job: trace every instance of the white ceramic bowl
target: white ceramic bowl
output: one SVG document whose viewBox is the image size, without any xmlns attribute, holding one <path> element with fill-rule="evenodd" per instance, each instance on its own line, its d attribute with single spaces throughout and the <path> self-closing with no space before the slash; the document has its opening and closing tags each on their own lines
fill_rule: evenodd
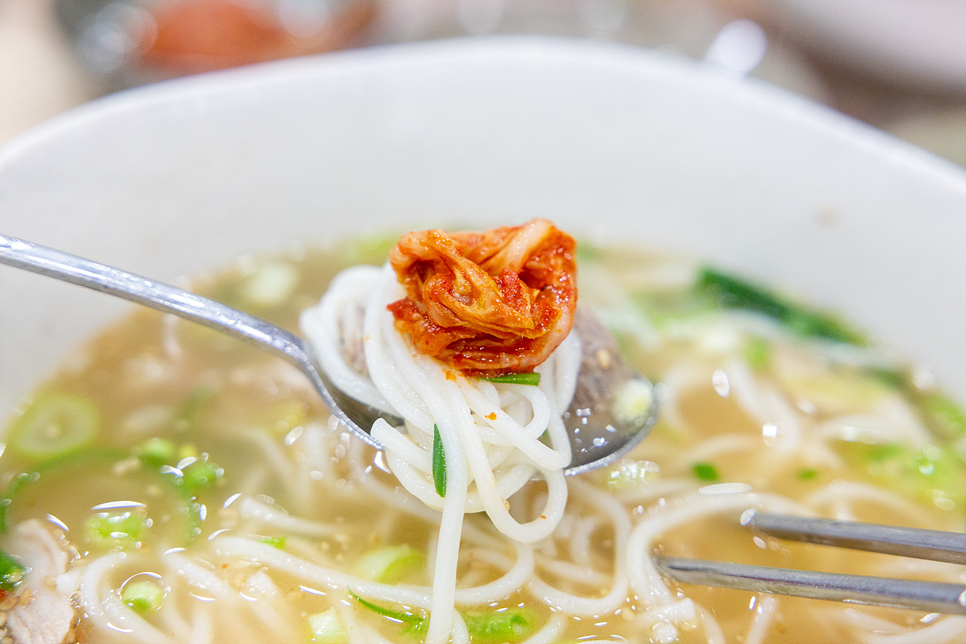
<svg viewBox="0 0 966 644">
<path fill-rule="evenodd" d="M 303 59 L 166 83 L 109 97 L 82 107 L 21 137 L 0 152 L 0 230 L 165 280 L 224 263 L 236 255 L 280 247 L 293 239 L 316 240 L 356 234 L 364 229 L 461 223 L 482 226 L 545 216 L 570 230 L 708 257 L 721 265 L 767 279 L 818 304 L 840 310 L 906 355 L 927 362 L 957 397 L 966 400 L 966 174 L 906 144 L 773 88 L 719 78 L 685 63 L 627 47 L 559 40 L 506 38 L 439 42 Z M 63 359 L 68 350 L 128 304 L 51 280 L 0 266 L 0 414 Z"/>
</svg>

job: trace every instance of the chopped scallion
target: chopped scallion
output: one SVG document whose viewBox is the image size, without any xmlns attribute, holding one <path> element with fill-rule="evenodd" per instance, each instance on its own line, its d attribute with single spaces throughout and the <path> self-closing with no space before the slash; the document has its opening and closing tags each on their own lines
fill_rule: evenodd
<svg viewBox="0 0 966 644">
<path fill-rule="evenodd" d="M 260 537 L 259 542 L 269 545 L 281 550 L 284 550 L 286 542 L 286 537 Z"/>
<path fill-rule="evenodd" d="M 653 388 L 650 383 L 639 378 L 630 378 L 624 382 L 615 395 L 611 410 L 615 417 L 621 421 L 630 424 L 637 422 L 645 418 L 650 411 L 654 402 Z"/>
<path fill-rule="evenodd" d="M 294 292 L 299 282 L 299 274 L 297 270 L 291 263 L 274 261 L 266 261 L 259 266 L 254 273 L 245 279 L 239 287 L 240 294 L 245 303 L 254 308 L 263 309 L 278 307 L 284 303 Z"/>
<path fill-rule="evenodd" d="M 720 480 L 720 476 L 718 470 L 712 463 L 706 462 L 697 462 L 692 465 L 692 470 L 696 478 L 702 481 L 713 482 Z"/>
<path fill-rule="evenodd" d="M 483 378 L 482 379 L 493 383 L 510 384 L 516 384 L 538 386 L 540 382 L 540 374 L 535 372 L 530 372 L 526 373 L 512 373 L 499 376 Z"/>
<path fill-rule="evenodd" d="M 350 595 L 364 607 L 370 611 L 399 623 L 408 625 L 412 629 L 419 629 L 425 620 L 424 617 L 410 613 L 391 609 L 383 607 L 362 598 L 350 590 Z"/>
<path fill-rule="evenodd" d="M 312 633 L 312 641 L 321 644 L 344 644 L 347 640 L 347 633 L 338 616 L 336 609 L 332 608 L 324 612 L 312 615 L 308 619 L 310 629 Z"/>
<path fill-rule="evenodd" d="M 947 437 L 959 437 L 966 436 L 966 411 L 948 396 L 940 393 L 932 393 L 923 397 L 921 406 L 931 424 L 940 429 Z"/>
<path fill-rule="evenodd" d="M 966 410 L 959 404 L 943 392 L 935 391 L 922 392 L 913 382 L 913 378 L 907 370 L 880 368 L 872 368 L 867 371 L 878 380 L 891 387 L 902 391 L 917 407 L 922 418 L 930 428 L 946 438 L 955 438 L 966 436 Z"/>
<path fill-rule="evenodd" d="M 109 549 L 117 547 L 126 548 L 134 545 L 139 541 L 146 527 L 146 517 L 144 513 L 133 510 L 120 512 L 100 512 L 93 515 L 85 521 L 85 534 L 91 543 L 100 547 Z"/>
<path fill-rule="evenodd" d="M 136 612 L 142 615 L 159 609 L 164 597 L 164 591 L 156 581 L 138 580 L 126 583 L 121 591 L 121 598 L 123 603 Z"/>
<path fill-rule="evenodd" d="M 48 393 L 39 397 L 32 403 L 21 417 L 14 422 L 10 431 L 12 447 L 21 454 L 32 459 L 49 459 L 65 455 L 78 450 L 93 440 L 99 429 L 100 415 L 96 406 L 88 399 L 71 394 L 59 393 Z"/>
<path fill-rule="evenodd" d="M 199 489 L 213 485 L 218 481 L 222 479 L 224 475 L 224 470 L 216 464 L 206 460 L 198 460 L 186 467 L 183 471 L 182 481 L 185 488 L 191 491 L 196 491 Z"/>
<path fill-rule="evenodd" d="M 696 286 L 698 290 L 713 298 L 721 307 L 745 309 L 758 312 L 781 322 L 799 334 L 808 337 L 817 337 L 861 346 L 865 344 L 865 338 L 860 334 L 833 316 L 822 312 L 811 310 L 801 305 L 787 301 L 761 287 L 734 276 L 728 275 L 711 268 L 704 268 L 699 274 Z"/>
<path fill-rule="evenodd" d="M 808 481 L 817 478 L 819 471 L 814 468 L 802 468 L 797 473 L 797 479 L 801 481 Z"/>
<path fill-rule="evenodd" d="M 752 338 L 746 343 L 744 352 L 746 361 L 753 370 L 760 372 L 768 368 L 771 358 L 771 349 L 769 344 L 764 338 Z"/>
<path fill-rule="evenodd" d="M 383 583 L 396 583 L 423 566 L 424 560 L 422 553 L 407 545 L 398 545 L 378 548 L 365 554 L 356 562 L 355 570 L 358 575 L 366 579 Z"/>
<path fill-rule="evenodd" d="M 173 442 L 167 439 L 156 437 L 148 440 L 135 450 L 135 453 L 141 461 L 143 463 L 148 466 L 155 467 L 176 462 L 176 448 Z"/>
<path fill-rule="evenodd" d="M 511 608 L 504 611 L 489 613 L 463 615 L 470 637 L 477 644 L 497 644 L 508 643 L 512 644 L 524 640 L 536 629 L 537 621 L 535 613 L 527 608 Z"/>
<path fill-rule="evenodd" d="M 446 492 L 446 465 L 443 445 L 439 431 L 438 426 L 434 424 L 433 461 L 432 468 L 435 487 L 438 495 L 445 498 Z"/>
<path fill-rule="evenodd" d="M 467 613 L 463 615 L 471 639 L 478 644 L 500 644 L 507 643 L 514 644 L 527 638 L 536 629 L 537 621 L 535 612 L 525 608 L 512 608 L 498 612 L 478 613 Z M 364 607 L 373 612 L 408 627 L 402 632 L 408 634 L 421 634 L 426 627 L 427 621 L 423 616 L 384 607 L 363 599 L 350 590 L 350 595 Z"/>
<path fill-rule="evenodd" d="M 25 569 L 20 563 L 4 552 L 0 551 L 0 590 L 6 592 L 10 592 L 19 586 L 22 582 Z"/>
<path fill-rule="evenodd" d="M 838 451 L 850 465 L 860 471 L 865 470 L 879 485 L 906 494 L 944 510 L 962 512 L 966 504 L 966 460 L 954 449 L 936 445 L 927 445 L 921 448 L 905 445 L 897 442 L 871 445 L 855 441 L 838 441 L 835 445 Z"/>
</svg>

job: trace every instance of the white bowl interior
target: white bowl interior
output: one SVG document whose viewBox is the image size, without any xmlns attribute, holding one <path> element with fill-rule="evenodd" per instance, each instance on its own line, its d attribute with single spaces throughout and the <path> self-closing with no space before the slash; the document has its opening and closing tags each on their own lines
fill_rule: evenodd
<svg viewBox="0 0 966 644">
<path fill-rule="evenodd" d="M 908 357 L 925 361 L 956 396 L 966 400 L 966 179 L 963 172 L 919 150 L 772 88 L 715 77 L 689 64 L 626 47 L 528 38 L 429 43 L 303 59 L 167 83 L 109 97 L 51 121 L 0 151 L 0 231 L 89 257 L 163 280 L 224 263 L 236 255 L 281 247 L 292 240 L 326 240 L 383 228 L 458 223 L 481 226 L 545 216 L 576 232 L 703 256 L 726 267 L 766 279 L 824 307 L 836 308 Z M 101 295 L 8 268 L 0 270 L 0 417 L 85 337 L 127 305 Z"/>
</svg>

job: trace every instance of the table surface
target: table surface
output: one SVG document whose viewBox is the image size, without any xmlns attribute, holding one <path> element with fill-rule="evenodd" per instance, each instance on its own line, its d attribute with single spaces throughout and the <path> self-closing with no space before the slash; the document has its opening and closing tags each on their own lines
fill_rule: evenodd
<svg viewBox="0 0 966 644">
<path fill-rule="evenodd" d="M 377 0 L 378 17 L 357 40 L 359 46 L 489 32 L 546 33 L 614 40 L 675 53 L 711 63 L 729 58 L 723 35 L 743 30 L 763 36 L 760 60 L 749 74 L 794 91 L 908 140 L 966 168 L 966 86 L 926 87 L 881 74 L 875 75 L 836 54 L 834 47 L 816 46 L 789 17 L 787 6 L 796 4 L 791 0 L 651 0 L 642 3 L 625 0 Z M 88 70 L 79 60 L 54 10 L 54 0 L 0 0 L 0 144 L 61 112 L 116 89 L 108 81 Z M 966 23 L 961 29 L 966 40 Z"/>
</svg>

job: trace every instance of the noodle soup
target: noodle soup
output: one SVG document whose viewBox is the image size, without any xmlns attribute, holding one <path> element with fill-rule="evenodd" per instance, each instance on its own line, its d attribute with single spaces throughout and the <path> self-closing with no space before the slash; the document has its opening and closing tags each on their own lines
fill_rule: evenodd
<svg viewBox="0 0 966 644">
<path fill-rule="evenodd" d="M 39 529 L 71 562 L 47 584 L 50 592 L 71 597 L 78 616 L 68 637 L 94 642 L 420 642 L 426 635 L 436 549 L 460 548 L 455 604 L 464 622 L 452 639 L 482 644 L 589 641 L 776 642 L 902 641 L 954 642 L 966 635 L 966 619 L 675 584 L 661 579 L 649 558 L 654 553 L 828 571 L 962 582 L 963 567 L 777 541 L 741 528 L 737 517 L 751 508 L 959 531 L 966 529 L 966 476 L 963 410 L 937 390 L 925 371 L 904 369 L 844 324 L 688 260 L 640 252 L 579 246 L 580 307 L 589 307 L 615 335 L 631 364 L 661 386 L 662 417 L 650 436 L 630 455 L 611 467 L 570 479 L 567 511 L 551 537 L 529 546 L 500 536 L 483 513 L 465 516 L 461 544 L 438 543 L 439 514 L 401 489 L 383 457 L 332 422 L 311 388 L 294 368 L 235 340 L 178 319 L 141 310 L 103 333 L 37 392 L 7 428 L 2 465 L 4 550 L 15 553 L 24 535 Z M 268 258 L 245 258 L 227 272 L 197 280 L 195 290 L 294 330 L 301 311 L 317 302 L 334 274 L 348 265 L 383 262 L 392 242 L 371 241 Z M 510 498 L 510 512 L 521 522 L 542 509 L 547 488 L 537 481 Z M 11 600 L 30 581 L 4 578 Z"/>
</svg>

